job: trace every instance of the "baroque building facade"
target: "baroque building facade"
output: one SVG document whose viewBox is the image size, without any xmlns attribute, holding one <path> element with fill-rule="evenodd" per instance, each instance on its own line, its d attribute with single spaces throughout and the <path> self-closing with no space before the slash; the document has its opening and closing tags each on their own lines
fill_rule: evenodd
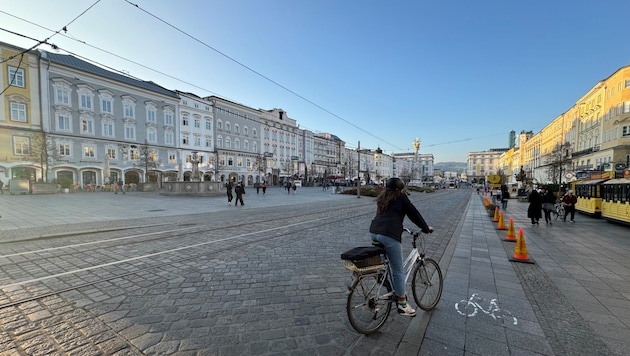
<svg viewBox="0 0 630 356">
<path fill-rule="evenodd" d="M 216 96 L 201 97 L 193 93 L 167 89 L 155 83 L 108 70 L 101 66 L 73 55 L 23 49 L 0 42 L 2 62 L 0 80 L 3 90 L 0 96 L 0 179 L 6 182 L 25 180 L 28 188 L 35 181 L 70 181 L 79 189 L 102 187 L 122 179 L 126 185 L 159 188 L 164 181 L 183 181 L 195 179 L 224 182 L 230 180 L 252 185 L 265 181 L 269 184 L 278 184 L 287 179 L 300 181 L 305 184 L 324 184 L 331 179 L 360 180 L 366 183 L 380 183 L 397 174 L 395 156 L 385 154 L 379 149 L 350 149 L 342 139 L 331 133 L 318 133 L 303 129 L 281 109 L 257 109 Z M 428 156 L 424 171 L 427 176 L 432 172 L 432 156 Z M 404 167 L 405 158 L 400 158 L 400 165 Z"/>
<path fill-rule="evenodd" d="M 127 184 L 147 183 L 147 181 L 160 182 L 163 172 L 177 170 L 177 164 L 166 159 L 169 152 L 176 149 L 176 115 L 179 98 L 176 93 L 152 83 L 138 80 L 106 70 L 73 56 L 42 51 L 40 58 L 41 95 L 43 127 L 48 139 L 57 149 L 57 157 L 50 170 L 53 177 L 57 179 L 65 177 L 82 186 L 103 184 L 121 179 Z"/>
<path fill-rule="evenodd" d="M 0 104 L 0 179 L 5 184 L 14 179 L 28 182 L 45 181 L 46 162 L 42 162 L 42 150 L 45 146 L 45 136 L 43 135 L 40 108 L 38 52 L 22 49 L 0 41 L 0 90 L 2 90 Z"/>
</svg>

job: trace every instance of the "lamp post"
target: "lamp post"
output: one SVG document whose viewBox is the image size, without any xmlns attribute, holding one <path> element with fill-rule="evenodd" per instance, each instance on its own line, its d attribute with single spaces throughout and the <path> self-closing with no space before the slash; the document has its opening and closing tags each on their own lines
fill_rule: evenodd
<svg viewBox="0 0 630 356">
<path fill-rule="evenodd" d="M 358 159 L 357 160 L 358 167 L 357 178 L 357 198 L 360 198 L 360 141 L 358 141 L 357 154 Z"/>
</svg>

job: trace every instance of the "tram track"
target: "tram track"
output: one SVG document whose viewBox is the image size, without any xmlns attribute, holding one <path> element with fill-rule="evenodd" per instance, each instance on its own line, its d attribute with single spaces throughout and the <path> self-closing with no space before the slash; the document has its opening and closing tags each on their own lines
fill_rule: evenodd
<svg viewBox="0 0 630 356">
<path fill-rule="evenodd" d="M 295 210 L 290 213 L 272 215 L 255 212 L 251 215 L 260 215 L 246 224 L 223 221 L 201 221 L 195 224 L 182 224 L 167 230 L 153 231 L 103 239 L 99 236 L 113 233 L 111 231 L 89 234 L 89 241 L 79 242 L 16 252 L 0 256 L 0 268 L 5 269 L 11 266 L 18 269 L 57 259 L 77 259 L 84 263 L 76 267 L 57 270 L 25 279 L 8 281 L 0 285 L 0 289 L 4 295 L 1 299 L 9 302 L 0 303 L 0 310 L 101 283 L 136 275 L 149 271 L 167 269 L 176 264 L 210 256 L 216 256 L 224 252 L 262 244 L 285 238 L 295 241 L 308 238 L 324 229 L 333 228 L 341 222 L 350 220 L 369 219 L 374 213 L 372 199 L 363 202 L 325 211 L 301 213 Z M 11 298 L 10 291 L 20 287 L 31 287 L 37 284 L 36 292 L 27 297 L 23 297 L 23 290 L 20 298 Z M 95 259 L 88 257 L 96 253 L 103 255 L 118 255 L 121 251 L 129 253 L 122 258 L 113 258 L 102 263 L 93 263 Z M 73 276 L 76 281 L 63 281 L 71 284 L 66 287 L 50 288 L 46 282 L 54 281 Z M 423 198 L 423 203 L 429 206 L 435 197 Z M 77 239 L 77 235 L 69 233 L 73 241 Z M 57 236 L 57 242 L 65 240 L 63 236 Z M 181 245 L 175 248 L 169 247 L 176 243 Z"/>
<path fill-rule="evenodd" d="M 65 288 L 61 288 L 0 304 L 0 310 L 84 287 L 125 277 L 156 269 L 163 269 L 178 263 L 194 260 L 204 256 L 215 254 L 253 244 L 289 237 L 297 241 L 297 233 L 301 232 L 302 238 L 306 238 L 309 234 L 304 232 L 320 229 L 326 225 L 333 225 L 349 217 L 339 217 L 340 210 L 334 212 L 324 212 L 315 217 L 311 214 L 296 214 L 290 218 L 284 217 L 257 221 L 255 225 L 249 222 L 249 226 L 276 225 L 267 229 L 251 228 L 247 231 L 231 237 L 224 237 L 237 229 L 243 229 L 243 225 L 237 224 L 228 224 L 219 227 L 214 226 L 211 233 L 206 233 L 205 241 L 190 243 L 176 248 L 164 249 L 154 249 L 147 253 L 96 265 L 88 266 L 76 269 L 61 271 L 56 273 L 0 285 L 0 290 L 10 290 L 16 287 L 35 284 L 48 280 L 60 278 L 65 276 L 88 273 L 94 270 L 127 264 L 142 260 L 144 267 L 129 271 L 120 267 L 119 272 L 107 277 L 102 277 L 83 283 L 77 283 Z M 140 235 L 122 236 L 110 239 L 60 246 L 5 255 L 0 255 L 0 261 L 12 257 L 34 255 L 67 249 L 73 249 L 72 253 L 75 259 L 78 253 L 93 253 L 95 249 L 101 248 L 103 244 L 116 243 L 113 248 L 119 249 L 124 248 L 129 249 L 134 246 L 159 242 L 164 245 L 173 244 L 172 240 L 180 240 L 194 233 L 207 232 L 208 225 L 198 225 L 169 235 L 173 230 L 140 234 L 151 238 L 119 244 L 120 242 L 139 237 Z M 29 259 L 28 263 L 59 257 L 55 255 L 45 258 Z M 372 212 L 363 212 L 349 216 L 353 218 L 372 214 Z M 90 246 L 90 248 L 82 251 L 77 251 L 76 247 Z M 342 209 L 342 211 L 355 211 L 359 208 L 354 207 Z M 191 254 L 184 254 L 180 252 L 192 250 L 199 252 Z M 298 222 L 305 216 L 311 217 L 308 221 Z M 0 268 L 8 266 L 6 262 L 0 264 Z"/>
</svg>

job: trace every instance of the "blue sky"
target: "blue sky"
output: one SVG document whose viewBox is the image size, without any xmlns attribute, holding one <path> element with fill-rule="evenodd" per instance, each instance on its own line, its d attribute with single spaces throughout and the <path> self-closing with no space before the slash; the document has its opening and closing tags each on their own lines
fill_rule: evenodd
<svg viewBox="0 0 630 356">
<path fill-rule="evenodd" d="M 68 51 L 171 89 L 193 92 L 199 96 L 216 95 L 259 109 L 282 108 L 305 129 L 336 134 L 350 147 L 381 148 L 387 153 L 413 151 L 412 141 L 417 137 L 421 140 L 420 152 L 433 154 L 436 162 L 466 161 L 466 153 L 507 147 L 509 130 L 537 132 L 570 107 L 596 83 L 630 62 L 630 43 L 626 26 L 630 5 L 628 0 L 533 0 L 527 1 L 471 0 L 412 1 L 340 0 L 179 0 L 86 0 L 28 1 L 0 0 L 0 27 L 41 41 L 49 36 L 55 31 L 66 25 L 68 31 L 50 38 L 64 54 Z M 28 48 L 37 42 L 0 30 L 0 40 Z M 52 50 L 47 44 L 40 49 Z"/>
</svg>

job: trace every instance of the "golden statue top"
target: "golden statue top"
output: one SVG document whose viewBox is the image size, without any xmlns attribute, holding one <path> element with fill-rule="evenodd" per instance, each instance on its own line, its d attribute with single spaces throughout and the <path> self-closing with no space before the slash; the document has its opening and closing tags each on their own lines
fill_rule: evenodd
<svg viewBox="0 0 630 356">
<path fill-rule="evenodd" d="M 415 149 L 416 153 L 419 149 L 420 147 L 420 140 L 417 138 L 416 138 L 413 143 L 413 145 Z"/>
</svg>

